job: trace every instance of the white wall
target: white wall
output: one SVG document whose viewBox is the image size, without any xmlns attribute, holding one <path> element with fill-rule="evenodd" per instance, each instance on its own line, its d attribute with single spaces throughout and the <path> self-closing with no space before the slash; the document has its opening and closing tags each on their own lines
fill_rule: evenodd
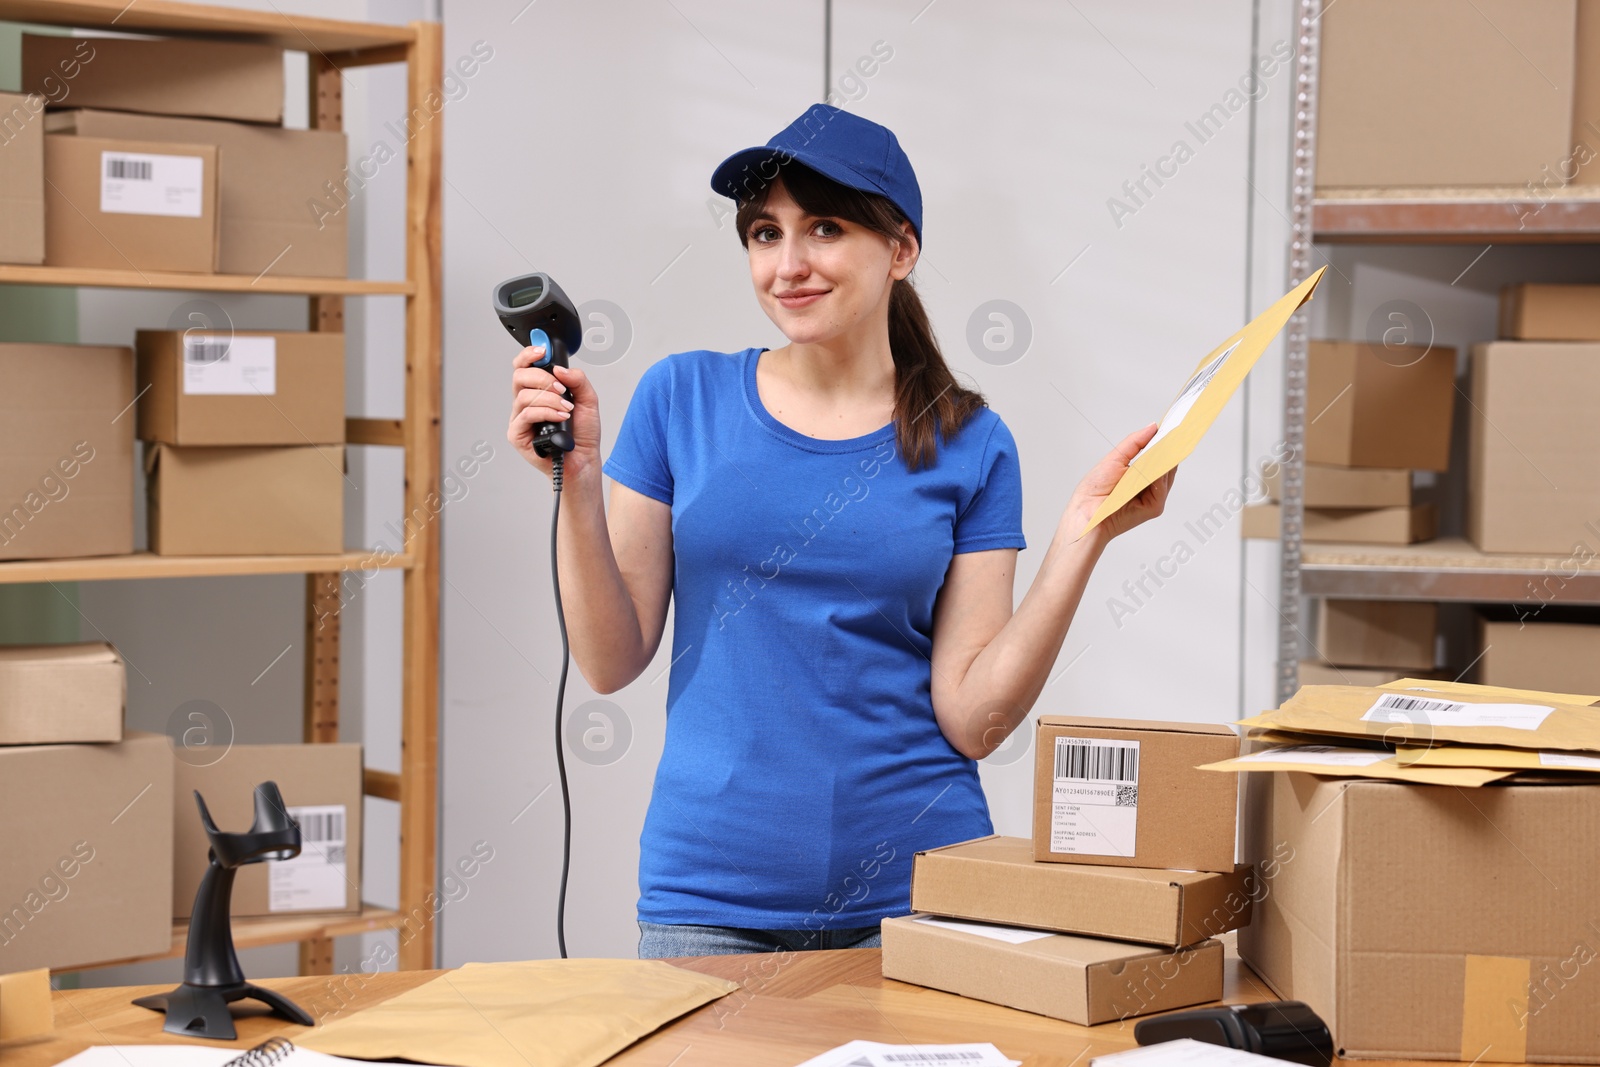
<svg viewBox="0 0 1600 1067">
<path fill-rule="evenodd" d="M 484 439 L 496 456 L 445 515 L 444 862 L 487 839 L 497 856 L 444 916 L 444 962 L 552 956 L 561 823 L 551 732 L 559 658 L 548 572 L 549 484 L 504 445 L 511 346 L 487 307 L 491 284 L 522 270 L 548 270 L 578 303 L 602 298 L 624 308 L 633 339 L 624 356 L 588 368 L 602 397 L 608 444 L 643 368 L 672 351 L 782 343 L 751 297 L 743 249 L 708 208 L 710 170 L 730 151 L 765 140 L 823 94 L 823 5 L 699 0 L 640 6 L 613 3 L 447 4 L 446 58 L 486 40 L 496 55 L 446 117 L 446 461 Z M 922 0 L 832 0 L 831 72 L 847 106 L 896 130 L 924 189 L 926 251 L 914 275 L 950 364 L 986 394 L 1019 439 L 1026 498 L 1017 598 L 1028 588 L 1076 479 L 1121 436 L 1158 417 L 1195 362 L 1282 289 L 1282 259 L 1246 270 L 1266 236 L 1250 247 L 1250 108 L 1239 108 L 1205 144 L 1186 128 L 1250 71 L 1253 13 L 1249 0 L 1204 5 L 1020 2 L 979 7 Z M 1184 528 L 1240 484 L 1246 452 L 1244 401 L 1234 402 L 1180 475 L 1166 518 L 1116 542 L 1099 567 L 1037 711 L 1227 721 L 1240 708 L 1241 555 L 1236 524 L 1204 541 Z M 661 743 L 669 635 L 656 662 L 606 712 L 632 734 L 599 764 L 568 756 L 576 827 L 567 921 L 572 955 L 630 956 L 636 951 L 637 840 Z M 1030 766 L 1026 732 L 992 758 L 982 772 L 998 830 L 1027 834 Z M 993 299 L 1015 304 L 1033 334 L 1027 351 L 980 358 L 967 341 L 969 319 Z M 1193 155 L 1117 225 L 1107 202 L 1182 139 Z M 1174 577 L 1135 604 L 1120 589 L 1185 539 L 1196 556 Z M 868 79 L 840 80 L 880 40 L 894 52 Z M 566 708 L 587 714 L 594 696 L 572 670 Z M 1265 101 L 1284 96 L 1289 74 L 1268 79 Z M 1113 619 L 1113 596 L 1134 613 Z"/>
</svg>

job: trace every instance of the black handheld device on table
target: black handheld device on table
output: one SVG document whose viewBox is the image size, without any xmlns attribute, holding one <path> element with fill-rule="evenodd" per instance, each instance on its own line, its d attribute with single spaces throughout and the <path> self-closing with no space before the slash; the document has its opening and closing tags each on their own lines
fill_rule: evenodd
<svg viewBox="0 0 1600 1067">
<path fill-rule="evenodd" d="M 1141 1046 L 1187 1038 L 1315 1067 L 1329 1067 L 1335 1053 L 1329 1028 L 1308 1005 L 1297 1000 L 1217 1007 L 1170 1013 L 1139 1021 L 1134 1028 L 1135 1039 Z"/>
</svg>

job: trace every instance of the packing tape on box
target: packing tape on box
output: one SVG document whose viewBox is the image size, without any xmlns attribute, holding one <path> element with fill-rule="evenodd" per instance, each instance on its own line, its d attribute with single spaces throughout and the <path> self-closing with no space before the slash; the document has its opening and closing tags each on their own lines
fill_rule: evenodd
<svg viewBox="0 0 1600 1067">
<path fill-rule="evenodd" d="M 1530 960 L 1523 958 L 1466 955 L 1465 960 L 1460 1057 L 1465 1062 L 1525 1062 L 1526 1052 Z"/>
<path fill-rule="evenodd" d="M 53 1014 L 48 969 L 38 969 L 0 976 L 0 1041 L 10 1041 L 39 1036 L 53 1031 Z"/>
</svg>

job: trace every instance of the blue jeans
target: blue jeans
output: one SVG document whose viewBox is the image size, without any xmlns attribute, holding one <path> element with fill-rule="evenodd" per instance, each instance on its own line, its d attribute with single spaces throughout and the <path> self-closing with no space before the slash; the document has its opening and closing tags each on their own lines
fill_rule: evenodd
<svg viewBox="0 0 1600 1067">
<path fill-rule="evenodd" d="M 644 959 L 765 952 L 881 947 L 879 926 L 819 930 L 764 930 L 688 924 L 659 924 L 638 920 L 641 933 L 637 957 Z"/>
</svg>

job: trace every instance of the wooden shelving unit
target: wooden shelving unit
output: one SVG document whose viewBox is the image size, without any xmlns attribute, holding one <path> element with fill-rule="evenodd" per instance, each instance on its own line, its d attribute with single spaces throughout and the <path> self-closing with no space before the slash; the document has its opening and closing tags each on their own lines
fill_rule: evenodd
<svg viewBox="0 0 1600 1067">
<path fill-rule="evenodd" d="M 109 31 L 214 37 L 267 43 L 308 54 L 312 127 L 342 128 L 342 71 L 380 63 L 407 65 L 407 113 L 420 109 L 432 119 L 416 124 L 406 145 L 406 272 L 401 280 L 216 275 L 0 265 L 0 284 L 306 295 L 309 329 L 342 331 L 345 297 L 403 295 L 406 333 L 405 406 L 399 419 L 347 419 L 347 443 L 399 447 L 405 451 L 404 514 L 429 514 L 426 501 L 439 499 L 441 402 L 440 265 L 441 118 L 425 102 L 442 97 L 442 31 L 438 23 L 416 22 L 403 26 L 350 22 L 155 0 L 0 0 L 0 20 Z M 392 568 L 403 572 L 401 766 L 398 772 L 366 771 L 364 793 L 400 803 L 399 908 L 365 905 L 360 915 L 242 920 L 234 925 L 239 947 L 299 942 L 302 974 L 332 974 L 332 938 L 375 930 L 407 928 L 398 948 L 400 968 L 428 969 L 434 962 L 431 900 L 437 881 L 437 772 L 439 557 L 437 523 L 415 524 L 399 554 L 353 551 L 324 556 L 200 557 L 125 556 L 0 563 L 0 583 L 299 573 L 306 575 L 304 740 L 314 743 L 338 740 L 339 627 L 324 621 L 338 618 L 340 574 L 351 569 Z M 171 950 L 146 959 L 182 955 L 185 924 L 175 924 Z"/>
<path fill-rule="evenodd" d="M 1462 539 L 1444 539 L 1403 547 L 1304 543 L 1302 486 L 1307 335 L 1303 308 L 1288 327 L 1284 399 L 1284 437 L 1293 452 L 1284 465 L 1277 677 L 1279 699 L 1288 699 L 1297 687 L 1302 597 L 1319 597 L 1538 604 L 1555 598 L 1566 604 L 1600 605 L 1600 562 L 1573 558 L 1487 554 Z M 1529 186 L 1452 188 L 1316 188 L 1317 110 L 1322 0 L 1298 0 L 1296 18 L 1301 30 L 1296 66 L 1298 88 L 1292 117 L 1290 277 L 1295 282 L 1308 275 L 1315 244 L 1600 244 L 1600 185 L 1574 185 L 1537 190 Z"/>
</svg>

